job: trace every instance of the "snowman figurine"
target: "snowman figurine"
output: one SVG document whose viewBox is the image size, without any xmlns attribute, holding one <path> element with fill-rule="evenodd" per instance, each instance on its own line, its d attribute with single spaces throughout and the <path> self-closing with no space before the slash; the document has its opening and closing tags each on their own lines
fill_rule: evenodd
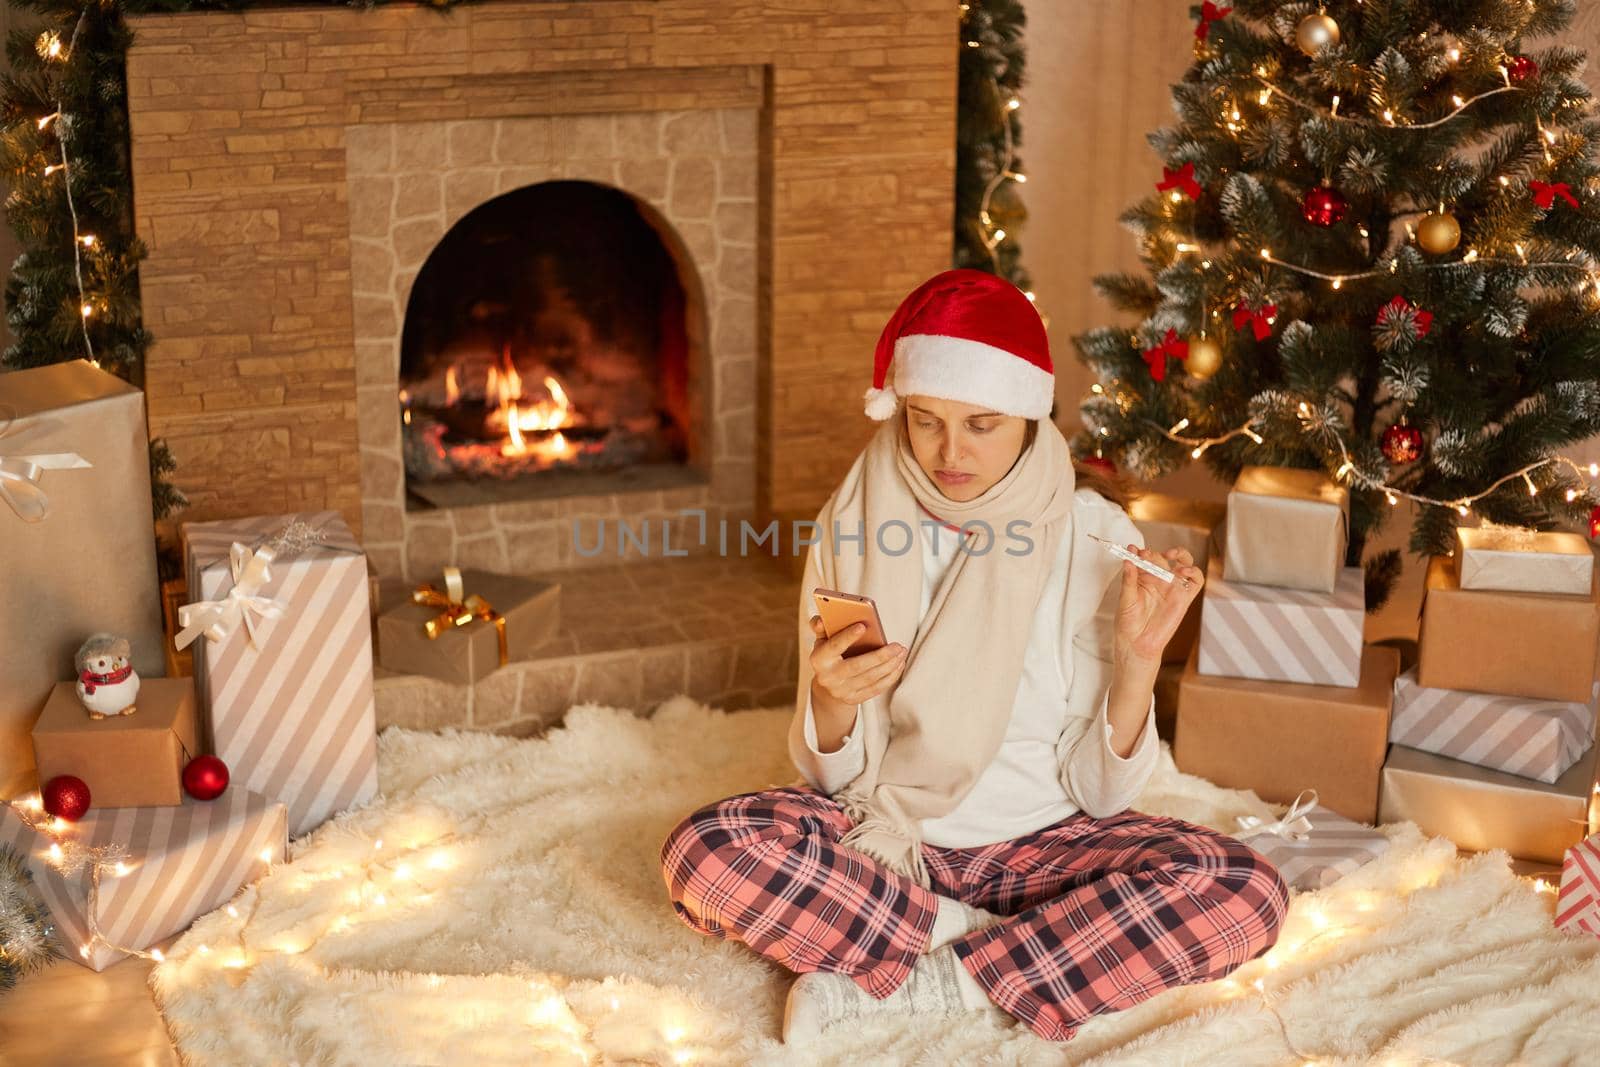
<svg viewBox="0 0 1600 1067">
<path fill-rule="evenodd" d="M 131 647 L 128 639 L 109 633 L 98 633 L 88 638 L 75 654 L 75 667 L 78 673 L 76 691 L 91 719 L 100 720 L 112 715 L 125 716 L 135 713 L 140 680 L 131 663 Z"/>
</svg>

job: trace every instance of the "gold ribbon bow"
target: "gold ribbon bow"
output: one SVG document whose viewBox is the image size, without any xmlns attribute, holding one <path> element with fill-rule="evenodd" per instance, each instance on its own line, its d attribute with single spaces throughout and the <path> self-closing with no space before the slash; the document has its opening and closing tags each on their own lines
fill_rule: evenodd
<svg viewBox="0 0 1600 1067">
<path fill-rule="evenodd" d="M 234 542 L 229 550 L 233 585 L 222 600 L 194 602 L 179 608 L 179 622 L 184 628 L 174 638 L 175 648 L 184 649 L 203 633 L 210 641 L 221 641 L 230 635 L 242 620 L 252 646 L 256 645 L 255 618 L 278 618 L 284 613 L 283 605 L 270 597 L 260 595 L 260 590 L 271 579 L 270 566 L 276 555 L 272 547 L 262 546 L 253 551 L 242 543 Z"/>
<path fill-rule="evenodd" d="M 497 631 L 500 667 L 508 664 L 508 648 L 505 618 L 486 600 L 478 594 L 465 595 L 463 579 L 459 568 L 447 565 L 443 568 L 446 590 L 442 591 L 425 581 L 412 592 L 413 603 L 441 609 L 440 614 L 424 622 L 424 628 L 430 640 L 435 640 L 442 634 L 453 628 L 466 626 L 478 618 L 493 623 Z"/>
<path fill-rule="evenodd" d="M 1234 836 L 1241 839 L 1261 834 L 1271 834 L 1295 842 L 1304 841 L 1314 828 L 1306 815 L 1317 806 L 1318 801 L 1316 789 L 1305 789 L 1297 798 L 1283 818 L 1272 822 L 1266 822 L 1256 816 L 1238 816 L 1238 831 Z M 1302 806 L 1308 793 L 1311 799 Z"/>
<path fill-rule="evenodd" d="M 92 464 L 75 451 L 6 456 L 0 455 L 0 497 L 24 522 L 33 523 L 41 521 L 48 512 L 49 503 L 47 497 L 37 484 L 44 471 L 92 468 Z M 10 415 L 0 422 L 0 437 L 9 432 L 15 417 Z"/>
</svg>

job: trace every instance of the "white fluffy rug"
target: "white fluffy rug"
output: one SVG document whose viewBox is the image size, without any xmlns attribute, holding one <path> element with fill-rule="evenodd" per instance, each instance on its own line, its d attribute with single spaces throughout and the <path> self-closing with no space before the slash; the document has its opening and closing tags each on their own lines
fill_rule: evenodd
<svg viewBox="0 0 1600 1067">
<path fill-rule="evenodd" d="M 776 1038 L 789 974 L 741 946 L 697 936 L 672 915 L 656 860 L 660 843 L 680 817 L 712 798 L 794 781 L 783 747 L 787 709 L 723 714 L 680 696 L 648 719 L 589 704 L 572 709 L 564 727 L 541 739 L 387 730 L 380 739 L 380 799 L 297 842 L 294 857 L 229 906 L 199 920 L 150 979 L 186 1064 L 632 1064 L 1234 1064 L 1364 1063 L 1591 1064 L 1600 1048 L 1600 941 L 1564 935 L 1551 926 L 1553 897 L 1512 874 L 1502 853 L 1459 861 L 1447 840 L 1423 838 L 1411 823 L 1386 828 L 1394 844 L 1385 857 L 1324 892 L 1296 896 L 1277 949 L 1222 982 L 1171 990 L 1126 1012 L 1091 1021 L 1070 1044 L 1052 1046 L 1020 1027 L 963 1019 L 941 1025 L 882 1023 L 791 1050 Z M 1237 814 L 1270 812 L 1257 798 L 1178 773 L 1164 745 L 1162 764 L 1138 809 L 1230 829 Z"/>
</svg>

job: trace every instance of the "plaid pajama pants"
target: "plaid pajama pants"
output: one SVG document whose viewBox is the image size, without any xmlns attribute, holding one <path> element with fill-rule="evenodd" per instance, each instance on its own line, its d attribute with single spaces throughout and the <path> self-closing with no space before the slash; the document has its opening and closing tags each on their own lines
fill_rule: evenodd
<svg viewBox="0 0 1600 1067">
<path fill-rule="evenodd" d="M 1271 862 L 1233 838 L 1195 824 L 1129 810 L 1100 820 L 1081 813 L 1015 839 L 973 848 L 922 847 L 933 888 L 925 888 L 838 841 L 853 825 L 834 799 L 801 785 L 738 795 L 705 806 L 682 821 L 661 845 L 663 873 L 674 911 L 690 929 L 720 939 L 733 938 L 796 973 L 822 970 L 846 974 L 874 998 L 885 998 L 903 982 L 929 942 L 940 893 L 1006 917 L 954 942 L 955 953 L 993 1001 L 1046 1040 L 1068 1041 L 1087 1018 L 1131 1007 L 1167 988 L 1218 979 L 1272 948 L 1287 908 L 1288 888 Z"/>
</svg>

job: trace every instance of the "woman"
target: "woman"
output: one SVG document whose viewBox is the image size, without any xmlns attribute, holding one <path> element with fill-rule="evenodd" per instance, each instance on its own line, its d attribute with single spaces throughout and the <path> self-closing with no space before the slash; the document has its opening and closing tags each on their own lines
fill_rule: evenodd
<svg viewBox="0 0 1600 1067">
<path fill-rule="evenodd" d="M 1012 284 L 980 271 L 949 270 L 906 297 L 881 335 L 866 412 L 883 424 L 821 511 L 800 600 L 801 669 L 789 753 L 808 784 L 729 797 L 694 812 L 669 835 L 660 854 L 674 912 L 697 932 L 737 940 L 797 973 L 785 1010 L 784 1041 L 800 1041 L 838 1021 L 887 1012 L 976 1010 L 1018 1019 L 1043 1038 L 1066 1041 L 1088 1017 L 1129 1007 L 1169 987 L 1218 979 L 1272 947 L 1287 906 L 1287 886 L 1269 862 L 1238 841 L 1198 825 L 1127 810 L 1149 781 L 1158 753 L 1152 693 L 1163 650 L 1204 581 L 1187 551 L 1148 552 L 1110 485 L 1080 486 L 1065 440 L 1050 418 L 1055 385 L 1044 327 L 1032 305 Z M 854 630 L 827 637 L 810 605 L 817 586 L 873 596 L 890 645 L 845 659 Z M 1121 544 L 1178 576 L 1168 583 L 1110 555 L 1090 534 Z"/>
</svg>

